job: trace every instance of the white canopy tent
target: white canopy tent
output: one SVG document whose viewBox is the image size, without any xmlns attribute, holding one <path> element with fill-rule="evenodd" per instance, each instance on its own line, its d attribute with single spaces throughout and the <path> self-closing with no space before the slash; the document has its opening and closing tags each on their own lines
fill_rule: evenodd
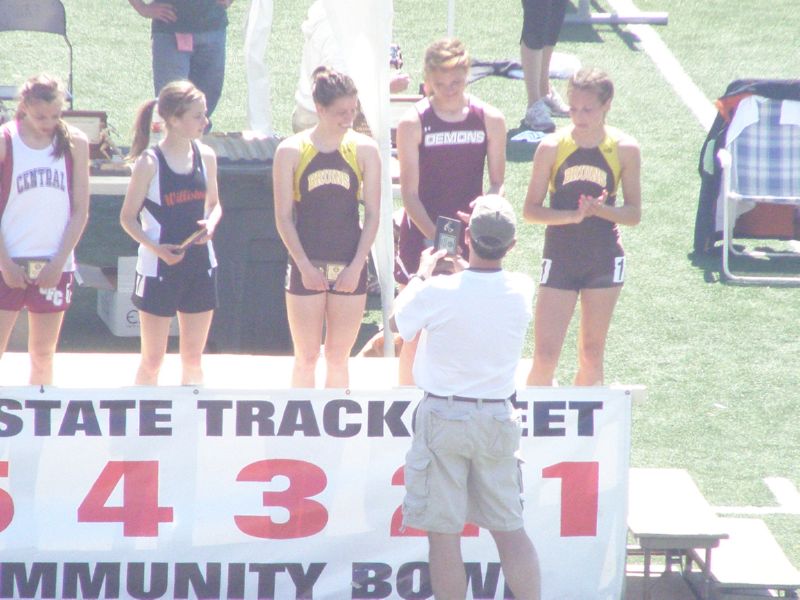
<svg viewBox="0 0 800 600">
<path fill-rule="evenodd" d="M 393 268 L 394 262 L 394 246 L 392 222 L 393 200 L 390 168 L 391 152 L 389 90 L 389 48 L 392 38 L 393 0 L 322 0 L 331 29 L 337 41 L 345 70 L 354 80 L 365 117 L 379 146 L 383 168 L 382 174 L 380 227 L 372 252 L 380 284 L 383 313 L 384 331 L 389 332 L 388 322 L 393 308 L 394 292 Z M 245 39 L 245 53 L 248 82 L 248 112 L 251 129 L 272 133 L 269 76 L 264 62 L 272 20 L 272 0 L 251 0 Z M 384 345 L 387 356 L 393 355 L 394 344 L 388 343 Z"/>
<path fill-rule="evenodd" d="M 244 43 L 245 64 L 248 88 L 247 112 L 250 129 L 270 135 L 272 132 L 271 88 L 269 74 L 265 56 L 268 50 L 273 17 L 273 0 L 251 0 L 250 8 L 245 26 Z"/>
</svg>

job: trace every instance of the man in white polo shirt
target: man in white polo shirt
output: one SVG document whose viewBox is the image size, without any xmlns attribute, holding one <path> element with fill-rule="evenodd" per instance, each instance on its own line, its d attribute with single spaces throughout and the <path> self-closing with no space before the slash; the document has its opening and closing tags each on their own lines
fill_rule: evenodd
<svg viewBox="0 0 800 600">
<path fill-rule="evenodd" d="M 403 506 L 403 525 L 428 531 L 431 581 L 435 598 L 450 600 L 466 597 L 467 583 L 460 547 L 460 533 L 467 521 L 490 531 L 496 543 L 506 581 L 518 600 L 540 600 L 540 579 L 536 551 L 523 526 L 521 495 L 521 476 L 518 458 L 520 422 L 511 402 L 515 389 L 515 376 L 531 314 L 534 287 L 530 277 L 502 270 L 502 260 L 515 243 L 515 217 L 511 205 L 501 196 L 489 195 L 477 198 L 465 237 L 470 251 L 468 268 L 449 276 L 431 276 L 444 251 L 423 251 L 419 268 L 397 299 L 392 323 L 405 341 L 422 332 L 413 367 L 414 381 L 425 393 L 416 413 L 413 445 L 406 458 L 405 473 L 406 495 Z"/>
</svg>

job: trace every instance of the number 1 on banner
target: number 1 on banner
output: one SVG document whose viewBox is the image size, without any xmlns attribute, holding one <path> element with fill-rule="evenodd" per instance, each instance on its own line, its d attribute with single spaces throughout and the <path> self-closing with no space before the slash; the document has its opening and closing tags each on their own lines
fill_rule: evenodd
<svg viewBox="0 0 800 600">
<path fill-rule="evenodd" d="M 543 469 L 542 474 L 544 478 L 561 478 L 561 537 L 595 536 L 597 532 L 599 482 L 599 462 L 562 462 Z"/>
<path fill-rule="evenodd" d="M 158 461 L 109 461 L 92 487 L 78 509 L 78 522 L 112 523 L 117 522 L 123 523 L 123 536 L 128 537 L 154 537 L 158 535 L 159 523 L 173 521 L 173 509 L 169 507 L 162 507 L 158 505 L 159 478 L 158 477 L 159 465 Z M 122 481 L 123 502 L 121 506 L 106 506 L 111 494 Z"/>
</svg>

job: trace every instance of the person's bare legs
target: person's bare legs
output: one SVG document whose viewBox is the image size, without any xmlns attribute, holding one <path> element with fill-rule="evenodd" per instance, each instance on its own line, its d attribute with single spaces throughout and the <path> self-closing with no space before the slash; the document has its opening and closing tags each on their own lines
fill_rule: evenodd
<svg viewBox="0 0 800 600">
<path fill-rule="evenodd" d="M 140 364 L 136 374 L 135 385 L 158 385 L 158 378 L 167 348 L 169 330 L 172 318 L 159 316 L 140 310 L 139 312 L 141 344 L 141 355 Z"/>
<path fill-rule="evenodd" d="M 429 560 L 430 578 L 435 600 L 463 600 L 466 596 L 467 586 L 466 573 L 461 552 L 461 534 L 453 534 L 428 532 L 429 548 Z"/>
<path fill-rule="evenodd" d="M 578 336 L 578 355 L 579 367 L 574 383 L 581 386 L 602 385 L 604 380 L 604 354 L 608 331 L 615 306 L 622 288 L 620 287 L 581 290 L 581 309 L 580 326 Z"/>
<path fill-rule="evenodd" d="M 326 374 L 325 387 L 332 388 L 345 388 L 349 386 L 349 378 L 348 361 L 362 321 L 366 302 L 366 294 L 353 295 L 329 294 L 327 295 L 326 318 L 326 329 L 324 347 L 324 352 L 326 364 Z"/>
<path fill-rule="evenodd" d="M 30 383 L 34 385 L 48 385 L 53 383 L 53 360 L 64 315 L 63 311 L 49 313 L 35 313 L 29 312 L 28 319 L 29 330 L 28 335 L 28 350 L 31 362 Z"/>
<path fill-rule="evenodd" d="M 5 351 L 8 345 L 15 324 L 21 311 L 0 310 L 0 358 Z"/>
<path fill-rule="evenodd" d="M 180 334 L 179 341 L 179 348 L 182 370 L 181 385 L 198 385 L 203 383 L 203 373 L 201 364 L 202 354 L 205 348 L 214 311 L 205 311 L 198 313 L 188 313 L 178 312 L 179 330 Z"/>
<path fill-rule="evenodd" d="M 547 86 L 542 93 L 541 85 L 543 70 L 543 63 L 544 55 L 542 49 L 535 50 L 528 47 L 524 43 L 520 43 L 520 54 L 526 88 L 528 107 L 530 107 L 547 93 Z M 545 79 L 549 76 L 545 74 Z"/>
<path fill-rule="evenodd" d="M 541 66 L 539 74 L 539 82 L 538 86 L 540 97 L 544 97 L 548 95 L 551 87 L 549 75 L 551 59 L 554 51 L 554 46 L 544 46 L 541 51 L 542 55 L 541 60 Z"/>
<path fill-rule="evenodd" d="M 534 333 L 534 354 L 532 367 L 527 379 L 527 386 L 551 386 L 569 324 L 572 318 L 577 301 L 578 293 L 574 291 L 538 286 L 535 310 Z"/>
<path fill-rule="evenodd" d="M 292 387 L 314 388 L 316 366 L 319 358 L 327 294 L 300 295 L 286 293 L 287 315 L 294 348 L 294 361 L 291 382 Z"/>
<path fill-rule="evenodd" d="M 507 532 L 491 531 L 497 547 L 505 579 L 517 600 L 541 600 L 541 582 L 538 558 L 533 544 L 523 528 Z"/>
</svg>

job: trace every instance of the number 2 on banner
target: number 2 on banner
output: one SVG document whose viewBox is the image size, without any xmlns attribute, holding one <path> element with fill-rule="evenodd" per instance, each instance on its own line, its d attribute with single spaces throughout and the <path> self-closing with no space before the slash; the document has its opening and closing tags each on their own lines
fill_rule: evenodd
<svg viewBox="0 0 800 600">
<path fill-rule="evenodd" d="M 7 491 L 0 489 L 0 532 L 4 531 L 12 521 L 14 514 L 14 504 L 11 497 Z M 0 461 L 0 477 L 9 477 L 9 466 L 7 461 Z"/>
<path fill-rule="evenodd" d="M 426 536 L 427 532 L 417 529 L 411 527 L 407 527 L 401 531 L 402 527 L 402 506 L 396 509 L 392 517 L 390 529 L 390 537 L 403 537 Z M 467 523 L 461 533 L 461 537 L 477 537 L 479 534 L 479 529 L 475 524 Z M 394 473 L 391 480 L 392 485 L 399 486 L 404 485 L 404 467 L 400 466 Z"/>
<path fill-rule="evenodd" d="M 123 533 L 125 537 L 154 537 L 158 535 L 159 523 L 173 521 L 173 508 L 158 506 L 159 466 L 158 461 L 109 461 L 92 487 L 78 509 L 78 522 L 112 523 L 117 521 L 123 523 Z M 123 500 L 121 506 L 106 506 L 111 494 L 122 481 Z"/>
<path fill-rule="evenodd" d="M 595 536 L 597 532 L 599 481 L 599 462 L 562 462 L 543 469 L 542 474 L 544 478 L 561 478 L 561 537 Z"/>
</svg>

